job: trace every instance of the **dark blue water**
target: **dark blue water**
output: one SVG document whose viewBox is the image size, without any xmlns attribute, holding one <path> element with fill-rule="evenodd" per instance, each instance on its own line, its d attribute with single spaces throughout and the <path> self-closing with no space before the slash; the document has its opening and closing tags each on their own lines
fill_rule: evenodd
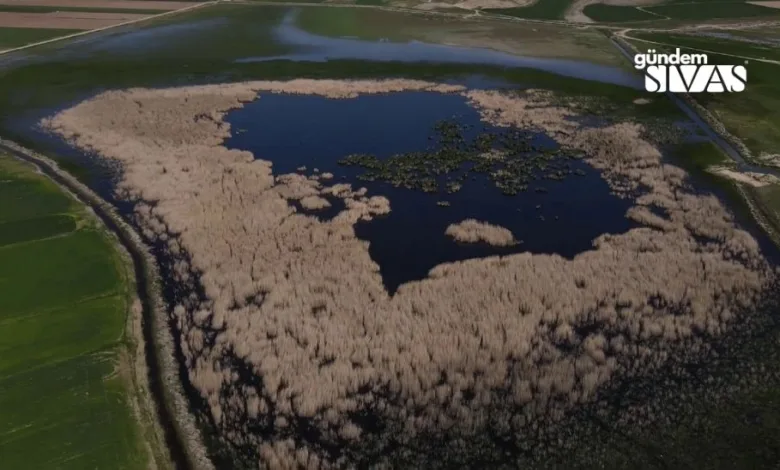
<svg viewBox="0 0 780 470">
<path fill-rule="evenodd" d="M 361 168 L 339 166 L 337 160 L 352 153 L 369 153 L 384 158 L 400 153 L 425 150 L 435 144 L 431 139 L 435 122 L 456 117 L 461 123 L 474 125 L 463 137 L 474 138 L 484 127 L 477 112 L 460 96 L 423 92 L 404 92 L 338 100 L 314 96 L 262 94 L 260 99 L 228 114 L 226 119 L 232 126 L 232 136 L 224 144 L 229 148 L 250 150 L 256 157 L 273 162 L 274 174 L 293 172 L 305 165 L 309 174 L 314 168 L 335 173 L 334 182 L 350 182 L 355 188 L 366 186 L 370 195 L 384 195 L 390 200 L 392 213 L 355 226 L 358 237 L 370 242 L 370 255 L 378 264 L 388 290 L 394 292 L 400 284 L 426 277 L 429 270 L 440 263 L 527 251 L 537 253 L 556 253 L 569 258 L 592 247 L 592 239 L 603 233 L 623 233 L 635 225 L 623 216 L 631 203 L 613 196 L 597 171 L 581 161 L 573 161 L 572 166 L 584 170 L 584 176 L 572 175 L 562 181 L 539 180 L 530 185 L 529 191 L 513 196 L 504 195 L 483 175 L 466 181 L 461 190 L 453 194 L 431 194 L 394 187 L 387 183 L 358 181 Z M 512 247 L 493 247 L 485 244 L 461 245 L 444 235 L 448 225 L 472 218 L 506 227 L 523 243 Z M 448 201 L 450 206 L 440 207 L 437 201 Z M 547 193 L 535 192 L 537 187 L 545 188 Z"/>
</svg>

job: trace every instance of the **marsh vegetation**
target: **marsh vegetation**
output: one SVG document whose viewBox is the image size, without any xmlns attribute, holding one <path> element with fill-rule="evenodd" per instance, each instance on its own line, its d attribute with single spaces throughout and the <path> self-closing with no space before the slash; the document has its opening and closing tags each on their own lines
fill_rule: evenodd
<svg viewBox="0 0 780 470">
<path fill-rule="evenodd" d="M 544 91 L 510 93 L 412 81 L 300 81 L 258 82 L 158 90 L 138 89 L 103 93 L 47 120 L 44 124 L 76 145 L 122 164 L 121 196 L 136 202 L 136 217 L 150 239 L 163 243 L 176 259 L 175 281 L 189 291 L 172 310 L 190 380 L 209 407 L 209 418 L 222 439 L 247 465 L 329 467 L 413 458 L 418 437 L 441 443 L 446 450 L 437 464 L 478 459 L 486 452 L 522 448 L 522 442 L 544 442 L 545 431 L 575 406 L 592 403 L 600 389 L 622 377 L 644 376 L 671 362 L 695 361 L 767 296 L 775 275 L 753 236 L 739 227 L 718 198 L 693 189 L 684 170 L 663 162 L 661 152 L 645 138 L 643 125 L 626 121 L 590 128 Z M 423 280 L 404 284 L 390 296 L 365 243 L 356 237 L 356 224 L 396 210 L 393 201 L 351 186 L 294 173 L 278 175 L 263 157 L 220 145 L 231 133 L 224 114 L 256 98 L 257 92 L 304 93 L 344 99 L 363 94 L 410 90 L 462 94 L 490 125 L 543 132 L 564 149 L 580 153 L 588 164 L 600 170 L 612 192 L 632 205 L 626 215 L 639 225 L 623 233 L 599 235 L 591 248 L 569 259 L 553 254 L 524 253 L 440 264 Z M 328 220 L 298 213 L 289 201 L 313 196 L 341 198 L 345 208 Z M 498 436 L 487 446 L 478 436 Z"/>
<path fill-rule="evenodd" d="M 455 120 L 436 123 L 435 134 L 430 138 L 438 143 L 437 149 L 396 155 L 386 159 L 380 159 L 372 155 L 351 155 L 339 160 L 340 165 L 360 167 L 367 170 L 357 177 L 363 181 L 385 181 L 395 186 L 435 193 L 443 191 L 454 194 L 475 174 L 484 174 L 504 195 L 513 195 L 527 190 L 531 182 L 540 179 L 559 181 L 573 174 L 584 175 L 585 171 L 571 167 L 567 161 L 581 156 L 556 147 L 554 142 L 526 130 L 512 129 L 501 132 L 481 130 L 473 140 L 467 141 L 462 134 L 466 129 Z M 545 191 L 544 186 L 537 186 L 536 191 Z"/>
</svg>

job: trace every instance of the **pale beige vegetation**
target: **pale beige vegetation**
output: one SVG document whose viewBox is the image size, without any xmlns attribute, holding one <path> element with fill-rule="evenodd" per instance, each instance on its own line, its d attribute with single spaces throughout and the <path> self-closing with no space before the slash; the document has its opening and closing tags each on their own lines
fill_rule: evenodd
<svg viewBox="0 0 780 470">
<path fill-rule="evenodd" d="M 780 1 L 772 0 L 768 1 L 750 1 L 746 3 L 771 8 L 780 9 Z"/>
<path fill-rule="evenodd" d="M 727 167 L 719 166 L 715 166 L 707 169 L 712 173 L 737 182 L 747 184 L 754 187 L 761 187 L 780 183 L 780 178 L 777 177 L 771 174 L 767 174 L 751 172 L 745 172 L 737 171 Z"/>
<path fill-rule="evenodd" d="M 477 243 L 482 242 L 497 246 L 509 246 L 517 244 L 512 232 L 505 228 L 495 225 L 473 219 L 467 219 L 456 224 L 452 224 L 446 228 L 445 234 L 459 242 L 468 243 Z"/>
<path fill-rule="evenodd" d="M 108 91 L 45 120 L 42 124 L 83 148 L 119 163 L 124 171 L 118 191 L 123 198 L 138 200 L 137 218 L 149 238 L 164 242 L 177 261 L 175 281 L 186 286 L 197 273 L 205 298 L 194 294 L 172 308 L 191 382 L 209 404 L 212 418 L 225 441 L 258 448 L 262 468 L 330 468 L 343 466 L 301 439 L 263 439 L 248 432 L 248 425 L 271 426 L 281 436 L 300 417 L 308 418 L 326 442 L 384 440 L 388 435 L 373 436 L 349 416 L 370 406 L 399 443 L 411 442 L 422 433 L 466 436 L 488 426 L 519 438 L 557 420 L 575 404 L 591 401 L 599 388 L 616 377 L 647 373 L 671 357 L 696 357 L 756 303 L 773 276 L 753 237 L 736 226 L 733 217 L 716 197 L 693 192 L 683 170 L 663 162 L 659 151 L 644 138 L 642 124 L 620 123 L 598 128 L 581 128 L 569 109 L 551 104 L 550 93 L 532 90 L 519 95 L 414 81 L 298 81 L 257 82 L 157 90 Z M 554 255 L 525 253 L 438 265 L 424 280 L 407 283 L 390 297 L 365 242 L 355 237 L 354 223 L 391 210 L 389 200 L 343 184 L 323 185 L 323 181 L 298 174 L 274 176 L 271 163 L 220 145 L 231 134 L 223 114 L 266 92 L 314 93 L 337 98 L 407 89 L 462 93 L 492 124 L 542 130 L 563 146 L 584 152 L 618 196 L 634 201 L 628 216 L 643 225 L 621 234 L 605 234 L 594 240 L 592 249 L 569 259 Z M 297 213 L 288 200 L 327 196 L 344 198 L 346 209 L 329 221 Z M 252 384 L 241 381 L 235 364 L 245 364 L 262 381 Z"/>
</svg>

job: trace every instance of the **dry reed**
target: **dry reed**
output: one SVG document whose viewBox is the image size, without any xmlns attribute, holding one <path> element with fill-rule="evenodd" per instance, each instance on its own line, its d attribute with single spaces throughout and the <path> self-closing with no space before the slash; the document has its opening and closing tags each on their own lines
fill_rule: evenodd
<svg viewBox="0 0 780 470">
<path fill-rule="evenodd" d="M 276 436 L 286 436 L 298 418 L 307 418 L 324 442 L 359 442 L 370 437 L 356 413 L 369 408 L 387 424 L 397 442 L 410 442 L 422 433 L 464 436 L 488 426 L 520 434 L 538 429 L 537 419 L 555 420 L 573 405 L 593 399 L 597 390 L 617 374 L 642 374 L 664 363 L 672 351 L 695 355 L 760 297 L 771 274 L 754 238 L 736 226 L 731 215 L 714 196 L 700 195 L 689 188 L 684 170 L 662 163 L 660 152 L 643 138 L 641 124 L 623 123 L 601 128 L 579 128 L 567 109 L 551 105 L 546 92 L 534 91 L 514 95 L 492 91 L 464 91 L 458 87 L 413 81 L 329 81 L 296 80 L 153 90 L 108 91 L 46 120 L 44 125 L 71 140 L 75 145 L 120 162 L 124 171 L 119 190 L 124 197 L 138 200 L 138 222 L 156 239 L 166 241 L 172 254 L 188 253 L 178 261 L 177 282 L 188 283 L 197 272 L 206 299 L 191 296 L 171 310 L 181 330 L 181 343 L 190 379 L 210 406 L 211 415 L 224 440 L 257 448 L 263 468 L 333 468 L 349 464 L 299 440 L 283 437 L 263 439 L 249 432 L 249 426 L 272 426 Z M 462 93 L 493 124 L 539 129 L 565 146 L 586 152 L 589 163 L 601 170 L 616 194 L 636 201 L 628 216 L 644 225 L 623 234 L 598 236 L 591 249 L 569 260 L 556 255 L 526 253 L 438 265 L 426 279 L 405 284 L 391 297 L 384 288 L 378 268 L 368 254 L 368 243 L 355 238 L 354 222 L 389 211 L 389 200 L 340 184 L 327 187 L 301 175 L 273 175 L 271 163 L 256 159 L 249 153 L 220 146 L 230 131 L 222 116 L 263 91 L 319 94 L 334 98 L 411 89 Z M 325 195 L 345 198 L 346 209 L 326 222 L 296 212 L 287 199 L 317 198 Z M 241 380 L 237 367 L 243 364 L 262 380 L 250 383 Z M 486 410 L 497 408 L 509 411 L 491 416 Z"/>
</svg>

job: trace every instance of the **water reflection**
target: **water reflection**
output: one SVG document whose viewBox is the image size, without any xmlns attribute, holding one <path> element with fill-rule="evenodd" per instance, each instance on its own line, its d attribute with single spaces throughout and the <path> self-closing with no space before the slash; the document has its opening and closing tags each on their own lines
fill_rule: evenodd
<svg viewBox="0 0 780 470">
<path fill-rule="evenodd" d="M 304 31 L 296 25 L 297 10 L 291 10 L 285 17 L 282 23 L 273 30 L 273 36 L 278 43 L 296 47 L 296 52 L 284 55 L 240 58 L 236 62 L 254 62 L 284 59 L 299 61 L 323 61 L 343 59 L 389 62 L 393 61 L 470 64 L 524 68 L 532 68 L 565 76 L 625 86 L 638 89 L 642 89 L 642 81 L 635 73 L 620 68 L 573 60 L 527 57 L 486 49 L 423 43 L 415 41 L 405 43 L 365 41 L 355 39 L 326 37 Z"/>
</svg>

